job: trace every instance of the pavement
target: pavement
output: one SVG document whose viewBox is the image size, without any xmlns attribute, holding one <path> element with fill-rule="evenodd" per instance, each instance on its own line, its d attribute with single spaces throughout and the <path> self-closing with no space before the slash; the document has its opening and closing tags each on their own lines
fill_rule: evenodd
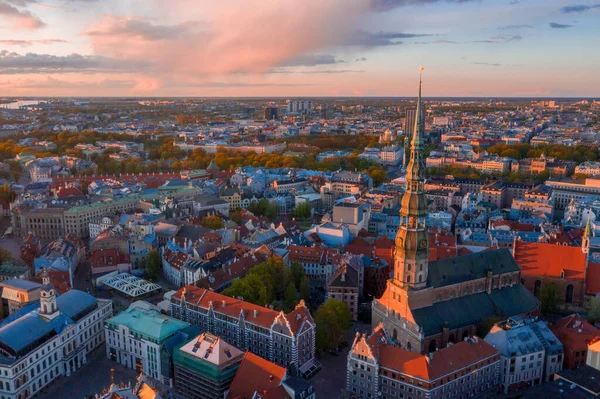
<svg viewBox="0 0 600 399">
<path fill-rule="evenodd" d="M 356 329 L 362 333 L 370 334 L 371 330 L 371 325 L 356 322 L 353 328 L 345 332 L 345 337 L 348 344 L 338 355 L 325 354 L 318 358 L 322 365 L 322 368 L 310 381 L 315 389 L 318 398 L 322 398 L 341 399 L 346 397 L 345 393 L 347 365 L 347 357 L 351 346 L 356 334 Z"/>
<path fill-rule="evenodd" d="M 129 369 L 107 358 L 105 346 L 101 346 L 88 355 L 88 361 L 82 368 L 78 370 L 69 377 L 62 377 L 52 383 L 38 394 L 34 397 L 41 399 L 55 399 L 60 398 L 79 399 L 83 399 L 90 395 L 94 395 L 100 393 L 111 385 L 111 368 L 112 370 L 114 384 L 127 383 L 135 384 L 137 376 L 135 370 Z"/>
</svg>

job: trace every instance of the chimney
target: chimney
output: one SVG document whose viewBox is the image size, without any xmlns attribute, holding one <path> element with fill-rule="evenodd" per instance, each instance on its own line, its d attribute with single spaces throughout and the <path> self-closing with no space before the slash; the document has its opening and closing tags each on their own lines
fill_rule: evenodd
<svg viewBox="0 0 600 399">
<path fill-rule="evenodd" d="M 256 318 L 258 314 L 258 310 L 256 308 L 253 313 L 254 313 L 254 318 Z"/>
<path fill-rule="evenodd" d="M 226 303 L 226 301 L 224 300 L 222 300 L 222 307 L 225 307 Z"/>
</svg>

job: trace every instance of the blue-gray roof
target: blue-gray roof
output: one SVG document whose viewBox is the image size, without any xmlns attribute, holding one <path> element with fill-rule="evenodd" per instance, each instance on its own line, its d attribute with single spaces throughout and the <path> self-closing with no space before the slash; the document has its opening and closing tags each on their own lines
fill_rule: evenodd
<svg viewBox="0 0 600 399">
<path fill-rule="evenodd" d="M 58 296 L 56 300 L 58 308 L 61 313 L 71 318 L 75 318 L 88 308 L 97 303 L 97 299 L 91 295 L 85 292 L 77 290 L 71 290 L 59 296 Z"/>
<path fill-rule="evenodd" d="M 0 342 L 10 348 L 16 353 L 30 345 L 53 333 L 59 333 L 66 325 L 74 323 L 65 315 L 62 314 L 50 321 L 43 320 L 36 312 L 32 312 L 0 328 Z"/>
<path fill-rule="evenodd" d="M 433 261 L 429 264 L 428 283 L 428 287 L 439 287 L 456 284 L 462 282 L 486 277 L 488 271 L 495 275 L 518 271 L 520 268 L 507 248 L 501 249 L 484 251 L 467 255 Z"/>
<path fill-rule="evenodd" d="M 13 350 L 16 354 L 28 346 L 33 344 L 54 333 L 60 333 L 65 326 L 74 323 L 73 319 L 75 319 L 97 302 L 96 298 L 84 292 L 76 290 L 72 290 L 57 297 L 56 301 L 60 312 L 59 316 L 49 321 L 42 318 L 38 312 L 39 306 L 39 302 L 32 303 L 20 309 L 8 317 L 0 323 L 0 344 Z"/>
<path fill-rule="evenodd" d="M 529 312 L 540 306 L 538 301 L 521 283 L 508 287 L 492 290 L 491 294 L 482 292 L 436 303 L 430 306 L 413 310 L 413 316 L 417 324 L 423 328 L 426 337 L 440 333 L 444 327 L 454 329 L 477 324 L 482 320 L 491 317 L 511 317 Z"/>
<path fill-rule="evenodd" d="M 41 285 L 39 283 L 27 280 L 17 279 L 9 279 L 11 280 L 6 280 L 2 281 L 2 285 L 8 287 L 12 287 L 23 290 L 30 291 L 40 287 Z"/>
</svg>

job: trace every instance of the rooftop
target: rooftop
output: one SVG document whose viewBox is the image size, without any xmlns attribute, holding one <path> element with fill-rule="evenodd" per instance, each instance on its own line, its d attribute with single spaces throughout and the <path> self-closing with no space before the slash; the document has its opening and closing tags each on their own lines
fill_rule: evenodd
<svg viewBox="0 0 600 399">
<path fill-rule="evenodd" d="M 159 343 L 179 331 L 189 327 L 188 323 L 166 316 L 155 310 L 151 309 L 128 308 L 112 318 L 107 320 L 107 324 L 111 324 L 115 326 L 123 325 L 127 327 L 133 332 L 142 335 L 143 338 L 149 338 Z"/>
</svg>

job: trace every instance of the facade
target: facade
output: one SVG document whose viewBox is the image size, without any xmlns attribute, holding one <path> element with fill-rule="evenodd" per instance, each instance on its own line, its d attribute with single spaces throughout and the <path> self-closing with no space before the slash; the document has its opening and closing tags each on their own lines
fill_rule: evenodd
<svg viewBox="0 0 600 399">
<path fill-rule="evenodd" d="M 339 300 L 345 303 L 352 314 L 353 320 L 357 320 L 358 316 L 359 288 L 359 273 L 352 266 L 346 265 L 342 265 L 330 279 L 328 285 L 327 298 Z"/>
<path fill-rule="evenodd" d="M 150 306 L 146 307 L 140 306 L 130 306 L 129 308 L 106 321 L 105 329 L 107 358 L 117 362 L 128 368 L 133 369 L 157 380 L 162 381 L 163 371 L 162 373 L 161 351 L 162 345 L 175 334 L 189 327 L 188 323 L 165 316 Z"/>
<path fill-rule="evenodd" d="M 290 262 L 297 262 L 302 265 L 306 274 L 313 280 L 318 279 L 326 282 L 330 280 L 337 269 L 341 261 L 341 255 L 339 251 L 334 249 L 319 247 L 309 247 L 293 245 L 288 246 L 289 253 L 288 258 Z"/>
<path fill-rule="evenodd" d="M 500 384 L 504 393 L 511 392 L 523 388 L 551 381 L 554 374 L 562 370 L 563 358 L 563 346 L 543 321 L 536 321 L 536 319 L 515 317 L 499 323 L 494 326 L 484 340 L 499 350 L 501 359 L 500 366 Z"/>
<path fill-rule="evenodd" d="M 393 146 L 389 146 L 383 147 L 379 153 L 379 157 L 382 164 L 389 165 L 398 165 L 402 161 L 403 155 L 403 148 L 394 144 Z"/>
<path fill-rule="evenodd" d="M 354 399 L 369 399 L 380 398 L 384 399 L 403 398 L 457 398 L 480 397 L 495 393 L 498 385 L 500 357 L 497 349 L 476 336 L 428 355 L 424 355 L 399 348 L 393 345 L 385 333 L 382 326 L 378 326 L 370 337 L 358 334 L 348 355 L 346 387 L 348 397 Z"/>
<path fill-rule="evenodd" d="M 581 180 L 569 179 L 548 180 L 546 183 L 552 190 L 551 198 L 553 202 L 555 209 L 564 210 L 571 201 L 576 201 L 586 197 L 595 197 L 600 196 L 600 179 L 592 178 L 588 178 Z"/>
<path fill-rule="evenodd" d="M 19 279 L 11 279 L 0 282 L 1 299 L 2 305 L 0 311 L 0 319 L 8 316 L 14 313 L 23 307 L 40 300 L 41 284 L 31 281 Z"/>
<path fill-rule="evenodd" d="M 370 216 L 370 208 L 369 204 L 353 202 L 355 203 L 345 202 L 333 206 L 333 213 L 332 222 L 338 224 L 344 224 L 348 226 L 352 235 L 357 236 L 359 232 L 363 229 L 367 230 L 368 228 Z"/>
<path fill-rule="evenodd" d="M 286 366 L 293 361 L 300 372 L 304 372 L 315 363 L 315 324 L 303 301 L 299 303 L 293 311 L 287 314 L 269 309 L 193 286 L 186 286 L 171 297 L 171 314 L 176 318 L 199 326 L 202 332 L 208 332 L 218 336 L 240 349 L 249 351 L 282 366 Z"/>
<path fill-rule="evenodd" d="M 424 119 L 421 102 L 421 88 L 417 105 L 417 118 L 415 132 L 412 140 L 410 161 L 407 167 L 407 188 L 402 200 L 399 231 L 396 237 L 393 276 L 388 282 L 386 290 L 382 297 L 372 302 L 372 324 L 377 327 L 381 322 L 393 341 L 398 346 L 421 353 L 429 353 L 445 347 L 450 343 L 456 343 L 475 334 L 477 324 L 482 320 L 497 314 L 514 315 L 537 313 L 540 304 L 520 283 L 520 269 L 507 249 L 493 250 L 429 262 L 429 246 L 426 222 L 427 215 L 424 182 L 425 166 L 423 156 Z"/>
<path fill-rule="evenodd" d="M 213 399 L 222 399 L 229 388 L 243 358 L 244 353 L 218 337 L 208 333 L 204 333 L 174 350 L 173 360 L 174 364 L 174 385 L 178 397 L 184 399 L 194 399 L 198 398 Z"/>
<path fill-rule="evenodd" d="M 87 362 L 87 356 L 104 341 L 103 329 L 104 321 L 112 315 L 112 302 L 95 298 L 88 294 L 77 290 L 71 290 L 57 297 L 55 289 L 49 282 L 48 276 L 44 275 L 40 301 L 23 307 L 0 323 L 0 369 L 1 395 L 8 399 L 24 399 L 32 397 L 57 378 L 68 377 Z"/>
<path fill-rule="evenodd" d="M 588 238 L 584 239 L 581 247 L 556 244 L 533 242 L 526 242 L 516 239 L 513 245 L 513 255 L 516 261 L 522 267 L 521 278 L 522 284 L 535 295 L 539 297 L 543 289 L 548 285 L 553 284 L 556 288 L 558 303 L 560 307 L 577 310 L 583 308 L 586 300 L 586 285 L 588 277 L 588 259 L 590 230 L 588 225 L 587 234 Z M 590 287 L 596 286 L 589 283 Z"/>
<path fill-rule="evenodd" d="M 564 358 L 563 367 L 566 369 L 573 369 L 585 366 L 587 357 L 588 347 L 597 337 L 600 337 L 600 329 L 589 323 L 577 314 L 573 314 L 559 320 L 551 328 L 552 332 L 560 341 L 563 345 L 564 349 Z"/>
</svg>

